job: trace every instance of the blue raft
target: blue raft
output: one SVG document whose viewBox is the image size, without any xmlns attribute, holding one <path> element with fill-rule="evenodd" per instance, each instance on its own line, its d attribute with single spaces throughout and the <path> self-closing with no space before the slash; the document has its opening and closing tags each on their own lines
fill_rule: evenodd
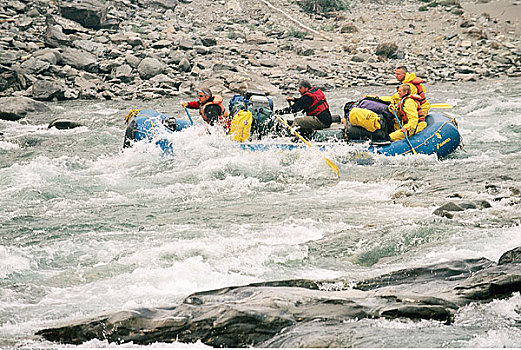
<svg viewBox="0 0 521 350">
<path fill-rule="evenodd" d="M 191 126 L 191 121 L 176 118 L 150 109 L 140 111 L 129 120 L 125 136 L 125 146 L 130 146 L 132 142 L 145 140 L 154 143 L 166 153 L 171 153 L 174 145 L 163 135 L 176 131 L 180 131 Z M 426 118 L 427 126 L 423 131 L 408 138 L 416 153 L 429 155 L 436 154 L 438 158 L 444 158 L 456 150 L 461 141 L 461 136 L 453 119 L 439 112 L 430 112 Z M 405 139 L 389 143 L 364 143 L 364 150 L 388 156 L 406 155 L 414 153 Z M 278 143 L 274 139 L 269 142 L 260 141 L 240 143 L 240 147 L 246 150 L 255 151 L 264 151 L 276 149 L 287 150 L 299 149 L 307 147 L 301 143 L 284 142 Z M 336 137 L 326 142 L 314 142 L 315 146 L 326 150 L 328 146 L 340 143 L 350 143 L 350 141 Z M 328 129 L 316 131 L 316 134 L 327 133 Z"/>
</svg>

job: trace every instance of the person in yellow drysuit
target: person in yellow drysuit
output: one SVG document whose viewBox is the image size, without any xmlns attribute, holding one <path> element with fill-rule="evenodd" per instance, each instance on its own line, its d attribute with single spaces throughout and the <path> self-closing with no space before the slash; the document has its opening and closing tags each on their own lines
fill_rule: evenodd
<svg viewBox="0 0 521 350">
<path fill-rule="evenodd" d="M 426 97 L 425 93 L 426 91 L 422 79 L 418 77 L 413 73 L 408 72 L 406 66 L 400 66 L 396 68 L 395 75 L 396 79 L 403 84 L 408 84 L 411 88 L 411 95 L 417 95 L 421 98 L 419 101 L 423 112 L 426 117 L 430 108 L 430 104 Z M 379 97 L 385 101 L 390 101 L 394 104 L 397 104 L 400 99 L 397 92 L 390 96 L 385 96 Z"/>
<path fill-rule="evenodd" d="M 421 98 L 420 96 L 411 94 L 411 88 L 409 84 L 403 84 L 399 86 L 397 94 L 398 94 L 399 100 L 397 104 L 389 107 L 394 108 L 394 109 L 401 121 L 402 128 L 396 127 L 397 130 L 393 131 L 389 136 L 392 142 L 393 141 L 401 140 L 405 138 L 404 132 L 407 132 L 407 136 L 409 137 L 421 131 L 426 128 L 427 124 L 425 121 L 425 117 L 419 101 Z"/>
</svg>

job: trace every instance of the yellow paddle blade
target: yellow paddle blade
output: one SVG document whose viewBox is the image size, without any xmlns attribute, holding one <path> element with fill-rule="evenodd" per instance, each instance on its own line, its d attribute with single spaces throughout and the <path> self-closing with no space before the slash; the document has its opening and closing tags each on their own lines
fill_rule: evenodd
<svg viewBox="0 0 521 350">
<path fill-rule="evenodd" d="M 335 173 L 338 178 L 339 176 L 339 170 L 335 163 L 328 159 L 323 156 L 322 157 L 326 162 L 329 166 L 331 168 L 332 168 Z"/>
<path fill-rule="evenodd" d="M 131 109 L 127 115 L 123 117 L 125 118 L 125 125 L 126 123 L 127 125 L 131 118 L 137 115 L 139 111 L 139 109 Z"/>
<path fill-rule="evenodd" d="M 452 109 L 453 107 L 452 105 L 445 103 L 438 103 L 436 104 L 432 104 L 431 103 L 430 108 L 447 109 Z"/>
<path fill-rule="evenodd" d="M 325 160 L 329 167 L 331 167 L 337 176 L 338 178 L 339 176 L 339 170 L 336 164 L 329 159 L 327 158 L 316 148 L 307 140 L 303 137 L 296 131 L 292 130 L 291 126 L 281 117 L 277 115 L 278 120 L 284 125 L 296 136 L 305 144 L 316 152 Z"/>
</svg>

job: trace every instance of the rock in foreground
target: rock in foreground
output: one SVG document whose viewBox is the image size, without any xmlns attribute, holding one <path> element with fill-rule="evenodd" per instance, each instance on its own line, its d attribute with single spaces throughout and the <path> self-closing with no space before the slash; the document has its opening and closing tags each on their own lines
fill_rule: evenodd
<svg viewBox="0 0 521 350">
<path fill-rule="evenodd" d="M 459 308 L 472 302 L 486 302 L 521 291 L 521 262 L 517 249 L 505 254 L 501 266 L 486 259 L 461 260 L 424 267 L 401 270 L 372 279 L 358 282 L 354 287 L 347 287 L 353 281 L 319 281 L 295 280 L 260 283 L 191 294 L 181 304 L 168 308 L 150 308 L 119 312 L 80 324 L 41 330 L 37 334 L 48 340 L 62 343 L 79 344 L 92 339 L 100 339 L 118 343 L 129 342 L 146 345 L 156 342 L 194 342 L 199 340 L 208 345 L 216 347 L 279 346 L 309 346 L 313 344 L 320 347 L 355 346 L 348 338 L 339 336 L 344 333 L 345 321 L 354 321 L 369 318 L 399 318 L 416 320 L 427 319 L 451 323 L 454 315 Z M 315 327 L 305 327 L 312 322 L 320 322 L 328 326 L 328 332 L 317 337 Z"/>
</svg>

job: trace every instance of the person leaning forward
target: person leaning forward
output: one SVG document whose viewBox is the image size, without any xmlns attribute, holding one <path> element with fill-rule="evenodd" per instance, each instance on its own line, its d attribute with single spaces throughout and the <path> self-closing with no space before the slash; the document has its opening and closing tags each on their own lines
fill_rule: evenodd
<svg viewBox="0 0 521 350">
<path fill-rule="evenodd" d="M 389 136 L 392 142 L 393 141 L 405 139 L 404 132 L 407 132 L 407 136 L 409 137 L 425 129 L 427 125 L 419 100 L 421 98 L 417 95 L 411 95 L 411 88 L 409 84 L 403 84 L 398 87 L 398 91 L 397 93 L 400 99 L 394 107 L 397 112 L 398 117 L 401 119 L 402 128 L 400 129 L 398 125 L 393 132 Z"/>
<path fill-rule="evenodd" d="M 430 108 L 430 104 L 426 97 L 426 90 L 423 84 L 423 80 L 414 74 L 416 73 L 408 72 L 406 66 L 398 66 L 395 71 L 395 76 L 398 81 L 402 84 L 408 84 L 411 89 L 411 95 L 417 95 L 421 97 L 419 101 L 425 116 L 427 115 Z M 400 98 L 397 92 L 390 96 L 382 96 L 381 99 L 386 101 L 390 101 L 394 104 L 398 103 Z"/>
<path fill-rule="evenodd" d="M 181 104 L 184 108 L 199 109 L 200 114 L 205 121 L 210 125 L 214 125 L 216 123 L 221 126 L 227 131 L 230 129 L 230 120 L 223 104 L 223 98 L 218 95 L 213 95 L 210 88 L 202 88 L 198 90 L 198 101 L 185 102 L 184 100 Z"/>
<path fill-rule="evenodd" d="M 300 129 L 313 130 L 327 128 L 332 124 L 332 119 L 328 104 L 324 94 L 319 88 L 314 87 L 307 81 L 304 80 L 299 83 L 299 88 L 298 90 L 301 95 L 300 99 L 288 96 L 286 100 L 293 103 L 291 106 L 275 111 L 276 114 L 282 114 L 295 113 L 299 111 L 304 111 L 307 115 L 303 117 L 296 117 L 293 123 L 294 126 L 300 127 Z"/>
</svg>

